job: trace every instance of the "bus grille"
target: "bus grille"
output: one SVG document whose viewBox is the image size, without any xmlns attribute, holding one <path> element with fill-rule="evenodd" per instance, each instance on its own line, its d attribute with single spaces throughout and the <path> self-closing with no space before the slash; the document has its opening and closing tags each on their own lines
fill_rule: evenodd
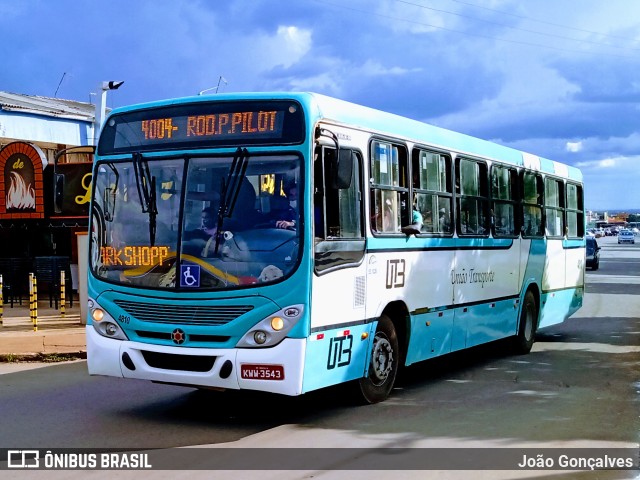
<svg viewBox="0 0 640 480">
<path fill-rule="evenodd" d="M 122 300 L 116 300 L 115 303 L 130 315 L 141 321 L 156 323 L 175 323 L 187 325 L 217 326 L 226 324 L 232 321 L 253 309 L 253 306 L 248 305 L 240 306 L 207 306 L 185 305 L 163 305 L 144 303 Z"/>
<path fill-rule="evenodd" d="M 198 372 L 207 372 L 212 369 L 216 359 L 214 356 L 203 356 L 185 355 L 169 354 L 157 352 L 145 351 L 141 352 L 147 364 L 152 367 L 161 369 Z"/>
</svg>

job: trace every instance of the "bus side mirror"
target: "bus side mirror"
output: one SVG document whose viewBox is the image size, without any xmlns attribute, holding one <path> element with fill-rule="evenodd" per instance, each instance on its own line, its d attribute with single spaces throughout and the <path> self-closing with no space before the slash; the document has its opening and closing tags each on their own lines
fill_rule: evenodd
<svg viewBox="0 0 640 480">
<path fill-rule="evenodd" d="M 350 189 L 353 170 L 354 156 L 353 151 L 346 149 L 340 149 L 336 161 L 337 163 L 332 170 L 333 172 L 332 186 L 337 189 Z"/>
<path fill-rule="evenodd" d="M 56 214 L 62 213 L 63 202 L 64 196 L 64 187 L 65 179 L 64 174 L 54 174 L 54 209 Z"/>
</svg>

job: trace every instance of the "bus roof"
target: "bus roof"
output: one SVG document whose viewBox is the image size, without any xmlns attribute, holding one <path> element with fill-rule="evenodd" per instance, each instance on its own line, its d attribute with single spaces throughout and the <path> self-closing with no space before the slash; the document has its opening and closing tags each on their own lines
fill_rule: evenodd
<svg viewBox="0 0 640 480">
<path fill-rule="evenodd" d="M 122 107 L 112 110 L 111 115 L 134 110 L 189 103 L 197 103 L 214 101 L 288 99 L 296 100 L 302 104 L 313 122 L 324 120 L 418 143 L 453 151 L 462 154 L 496 160 L 582 182 L 582 173 L 577 168 L 509 147 L 405 117 L 320 94 L 307 92 L 254 92 L 250 93 L 225 93 L 170 99 Z"/>
</svg>

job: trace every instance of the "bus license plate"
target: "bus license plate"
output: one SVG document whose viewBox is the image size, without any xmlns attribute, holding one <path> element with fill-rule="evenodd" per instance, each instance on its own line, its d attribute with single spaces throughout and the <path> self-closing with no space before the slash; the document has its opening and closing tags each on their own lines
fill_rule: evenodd
<svg viewBox="0 0 640 480">
<path fill-rule="evenodd" d="M 285 377 L 284 372 L 284 367 L 280 365 L 249 364 L 248 364 L 241 364 L 241 377 L 244 379 L 269 380 L 284 380 Z"/>
</svg>

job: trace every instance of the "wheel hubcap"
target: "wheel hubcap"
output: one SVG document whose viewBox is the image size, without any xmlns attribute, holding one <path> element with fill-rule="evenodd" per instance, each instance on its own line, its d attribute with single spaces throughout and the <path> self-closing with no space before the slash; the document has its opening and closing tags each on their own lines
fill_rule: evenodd
<svg viewBox="0 0 640 480">
<path fill-rule="evenodd" d="M 394 359 L 392 346 L 386 337 L 376 333 L 372 355 L 371 364 L 371 371 L 370 376 L 375 385 L 380 385 L 386 381 L 392 369 Z"/>
</svg>

